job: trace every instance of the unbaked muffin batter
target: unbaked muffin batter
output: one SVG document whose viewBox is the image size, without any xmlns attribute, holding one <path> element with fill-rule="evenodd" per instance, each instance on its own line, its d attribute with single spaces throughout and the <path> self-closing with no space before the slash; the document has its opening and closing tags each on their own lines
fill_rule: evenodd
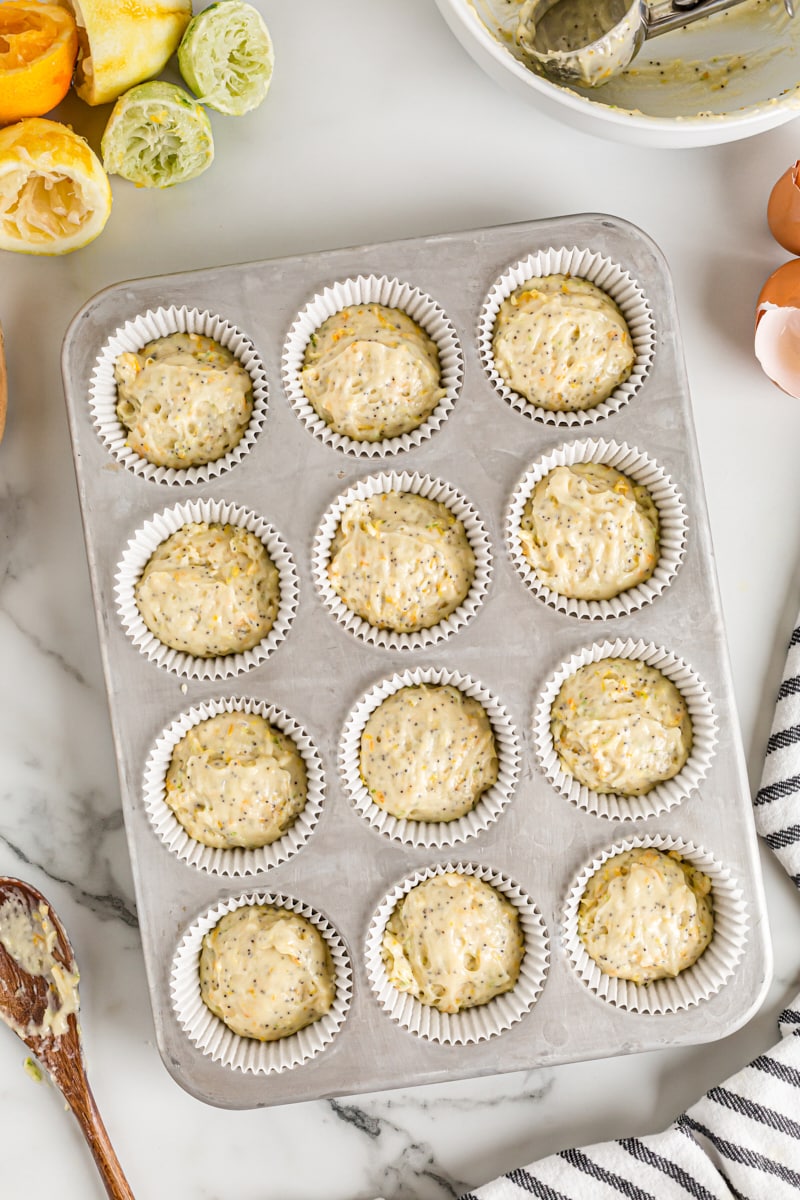
<svg viewBox="0 0 800 1200">
<path fill-rule="evenodd" d="M 440 385 L 440 370 L 437 346 L 423 329 L 402 311 L 375 303 L 351 306 L 332 315 L 311 335 L 305 354 L 300 384 L 313 409 L 335 432 L 358 441 L 374 441 L 394 437 L 415 429 L 429 416 L 446 392 Z"/>
<path fill-rule="evenodd" d="M 674 684 L 658 670 L 633 659 L 607 658 L 582 666 L 564 681 L 551 710 L 551 730 L 554 747 L 564 770 L 597 793 L 617 793 L 630 796 L 641 795 L 680 772 L 689 755 L 692 743 L 691 722 L 684 699 Z"/>
<path fill-rule="evenodd" d="M 305 764 L 293 741 L 259 714 L 222 713 L 200 722 L 187 731 L 174 748 L 165 783 L 167 803 L 189 835 L 206 846 L 217 848 L 242 847 L 251 850 L 271 843 L 283 835 L 305 804 L 307 791 Z"/>
<path fill-rule="evenodd" d="M 160 543 L 147 563 L 135 588 L 135 600 L 145 624 L 160 641 L 177 650 L 202 657 L 239 653 L 253 647 L 270 631 L 277 615 L 279 603 L 279 573 L 261 541 L 251 532 L 235 525 L 202 522 L 186 524 Z"/>
<path fill-rule="evenodd" d="M 589 600 L 608 599 L 644 582 L 653 574 L 658 558 L 659 514 L 648 490 L 607 464 L 589 462 L 556 467 L 536 484 L 523 510 L 518 533 L 522 551 L 542 583 L 564 597 Z"/>
<path fill-rule="evenodd" d="M 607 398 L 630 375 L 636 354 L 625 319 L 612 298 L 586 279 L 561 274 L 529 279 L 502 302 L 497 315 L 493 337 L 493 352 L 496 369 L 508 386 L 531 403 L 549 410 L 566 411 L 589 409 Z"/>
<path fill-rule="evenodd" d="M 6 952 L 22 971 L 40 978 L 45 986 L 41 1015 L 24 1026 L 13 1021 L 12 1013 L 4 1013 L 4 1021 L 24 1039 L 30 1036 L 58 1038 L 68 1031 L 68 1016 L 79 1012 L 79 973 L 74 961 L 71 970 L 56 958 L 54 951 L 60 949 L 58 935 L 46 903 L 41 902 L 33 909 L 20 894 L 11 892 L 0 905 L 0 941 Z"/>
<path fill-rule="evenodd" d="M 252 411 L 252 379 L 232 353 L 210 338 L 192 333 L 177 332 L 148 343 L 138 353 L 124 352 L 116 360 L 114 370 L 118 393 L 117 416 L 128 432 L 127 445 L 138 454 L 157 466 L 180 468 L 204 464 L 221 458 L 238 444 L 249 422 Z"/>
<path fill-rule="evenodd" d="M 497 780 L 498 764 L 493 732 L 487 713 L 480 703 L 453 686 L 424 684 L 402 688 L 385 699 L 367 720 L 361 738 L 360 764 L 362 779 L 374 803 L 397 818 L 425 821 L 452 821 L 473 810 L 481 796 Z"/>
<path fill-rule="evenodd" d="M 590 878 L 580 901 L 577 932 L 587 952 L 605 974 L 644 984 L 676 975 L 694 964 L 709 944 L 713 931 L 713 914 L 710 878 L 673 852 L 668 854 L 654 848 L 636 848 L 609 858 Z"/>
<path fill-rule="evenodd" d="M 397 905 L 386 926 L 381 951 L 388 978 L 396 988 L 445 1013 L 457 1013 L 463 1009 L 487 1003 L 496 996 L 512 989 L 517 981 L 524 952 L 524 943 L 516 909 L 496 889 L 474 876 L 453 872 L 433 877 L 415 886 Z"/>
<path fill-rule="evenodd" d="M 462 522 L 444 504 L 408 492 L 388 492 L 353 501 L 344 512 L 331 546 L 331 558 L 328 570 L 331 587 L 345 606 L 373 626 L 408 633 L 433 626 L 449 615 L 465 600 L 473 580 L 476 561 Z"/>
<path fill-rule="evenodd" d="M 236 1034 L 267 1042 L 292 1035 L 326 1014 L 332 1006 L 335 994 L 334 971 L 325 939 L 307 919 L 286 909 L 262 905 L 244 905 L 225 915 L 203 939 L 199 967 L 201 996 L 206 1006 Z"/>
</svg>

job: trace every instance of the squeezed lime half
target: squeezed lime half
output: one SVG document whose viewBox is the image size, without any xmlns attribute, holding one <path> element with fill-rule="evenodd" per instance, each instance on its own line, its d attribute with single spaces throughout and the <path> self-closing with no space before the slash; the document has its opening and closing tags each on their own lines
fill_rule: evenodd
<svg viewBox="0 0 800 1200">
<path fill-rule="evenodd" d="M 119 175 L 140 186 L 165 188 L 196 177 L 210 165 L 214 156 L 212 132 L 208 114 L 190 95 L 177 85 L 161 81 L 152 81 L 135 86 L 118 98 L 113 108 L 101 142 L 102 161 L 107 172 Z"/>
<path fill-rule="evenodd" d="M 272 43 L 265 23 L 257 10 L 242 0 L 221 0 L 195 15 L 187 27 L 178 50 L 178 63 L 182 77 L 203 104 L 228 115 L 241 115 L 258 106 L 265 98 L 271 81 L 274 59 Z"/>
</svg>

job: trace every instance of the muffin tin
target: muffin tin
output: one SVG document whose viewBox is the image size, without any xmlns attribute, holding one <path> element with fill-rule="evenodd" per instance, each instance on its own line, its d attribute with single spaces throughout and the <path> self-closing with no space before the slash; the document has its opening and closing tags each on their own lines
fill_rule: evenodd
<svg viewBox="0 0 800 1200">
<path fill-rule="evenodd" d="M 157 1041 L 166 1069 L 194 1096 L 221 1107 L 244 1108 L 473 1076 L 719 1038 L 741 1026 L 758 1007 L 769 980 L 770 955 L 751 804 L 735 710 L 673 290 L 664 257 L 645 233 L 612 215 L 586 214 L 132 281 L 105 289 L 78 312 L 65 337 L 62 371 Z M 536 462 L 588 437 L 616 443 L 658 465 L 686 511 L 668 578 L 632 609 L 562 611 L 535 595 L 514 564 L 507 539 L 515 488 Z M 650 648 L 683 665 L 697 688 L 708 735 L 702 766 L 659 811 L 612 804 L 593 812 L 560 792 L 536 745 L 544 689 L 559 671 L 616 639 Z M 566 926 L 574 881 L 613 846 L 640 838 L 689 848 L 725 880 L 725 970 L 679 1007 L 616 1004 L 580 976 Z M 396 836 L 368 819 L 356 795 L 343 735 L 371 692 L 406 672 L 460 679 L 498 703 L 511 753 L 502 805 L 447 839 Z M 484 556 L 468 614 L 441 638 L 364 637 L 334 614 L 320 578 L 329 515 L 346 492 L 381 474 L 417 480 L 464 505 Z M 238 857 L 229 873 L 166 836 L 155 776 L 174 725 L 226 704 L 271 709 L 295 724 L 321 763 L 313 814 L 288 855 Z M 393 282 L 448 332 L 449 398 L 423 437 L 370 446 L 365 455 L 320 433 L 303 412 L 290 376 L 304 326 L 325 298 L 370 279 Z M 513 1020 L 464 1022 L 477 1036 L 436 1035 L 441 1022 L 386 995 L 370 931 L 394 889 L 448 863 L 499 881 L 529 907 L 532 961 Z M 520 409 L 492 380 L 481 317 L 505 278 L 533 255 L 542 261 L 598 263 L 631 299 L 643 345 L 633 389 L 574 424 Z M 112 348 L 142 324 L 167 322 L 166 312 L 207 327 L 216 321 L 248 356 L 261 388 L 258 426 L 238 456 L 205 473 L 155 472 L 138 467 L 110 437 L 106 375 Z M 129 601 L 144 542 L 173 524 L 176 512 L 244 514 L 283 554 L 284 624 L 266 651 L 220 660 L 186 660 L 137 638 Z M 198 1013 L 193 985 L 199 931 L 212 913 L 261 895 L 311 913 L 336 943 L 342 979 L 335 1013 L 307 1052 L 292 1046 L 266 1053 Z"/>
</svg>

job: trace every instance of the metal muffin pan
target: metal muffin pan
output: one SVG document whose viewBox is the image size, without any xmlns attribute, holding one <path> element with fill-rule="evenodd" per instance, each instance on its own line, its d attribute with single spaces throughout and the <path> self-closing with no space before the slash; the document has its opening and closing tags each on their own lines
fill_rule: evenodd
<svg viewBox="0 0 800 1200">
<path fill-rule="evenodd" d="M 157 1041 L 166 1068 L 188 1092 L 216 1106 L 244 1108 L 454 1079 L 715 1039 L 733 1032 L 757 1010 L 772 969 L 751 802 L 735 708 L 674 295 L 664 256 L 642 231 L 614 216 L 584 214 L 131 281 L 105 289 L 80 309 L 65 336 L 62 366 L 78 486 Z M 371 987 L 365 966 L 365 941 L 372 916 L 388 890 L 416 871 L 450 861 L 472 863 L 510 877 L 534 900 L 548 930 L 550 962 L 542 993 L 529 1012 L 503 1033 L 469 1045 L 439 1044 L 403 1028 L 387 1015 Z M 649 641 L 684 660 L 706 685 L 719 722 L 715 752 L 700 786 L 667 812 L 633 821 L 612 820 L 576 808 L 549 782 L 536 757 L 532 724 L 542 688 L 562 663 L 588 646 L 617 637 Z M 343 938 L 353 966 L 353 997 L 341 1028 L 324 1050 L 301 1065 L 266 1074 L 225 1067 L 192 1044 L 176 1018 L 169 989 L 173 959 L 182 936 L 201 911 L 247 891 L 289 896 L 323 914 Z M 711 854 L 730 874 L 744 897 L 745 948 L 732 976 L 713 996 L 680 1011 L 653 1015 L 625 1011 L 592 995 L 577 976 L 563 946 L 562 923 L 568 888 L 586 862 L 626 838 L 652 835 L 685 840 Z M 223 679 L 178 675 L 148 659 L 124 632 L 115 601 L 115 577 L 125 548 L 138 529 L 167 506 L 195 500 L 237 504 L 263 517 L 284 539 L 296 563 L 300 601 L 286 637 L 263 662 Z M 558 612 L 533 595 L 511 561 L 504 538 L 508 506 L 517 483 L 536 458 L 586 436 L 626 443 L 657 461 L 675 483 L 686 505 L 688 525 L 684 560 L 664 592 L 631 613 L 599 620 Z M 385 837 L 354 809 L 338 768 L 342 730 L 355 703 L 381 679 L 416 667 L 458 672 L 478 682 L 504 706 L 520 738 L 520 774 L 511 802 L 479 835 L 437 850 Z M 431 297 L 454 325 L 463 353 L 463 387 L 441 426 L 419 445 L 388 455 L 361 457 L 324 443 L 299 419 L 284 390 L 281 367 L 288 331 L 313 297 L 339 281 L 373 275 L 395 278 Z M 283 709 L 305 729 L 321 755 L 325 777 L 322 813 L 306 845 L 280 864 L 252 875 L 222 876 L 194 867 L 169 850 L 151 824 L 144 801 L 144 772 L 152 746 L 169 724 L 195 705 L 228 698 L 248 698 Z M 312 552 L 320 521 L 337 496 L 368 475 L 383 471 L 414 472 L 446 481 L 473 504 L 490 537 L 492 564 L 490 587 L 473 617 L 447 638 L 417 649 L 388 649 L 353 636 L 327 609 L 313 579 Z M 238 464 L 214 478 L 181 486 L 140 477 L 111 454 L 94 424 L 89 401 L 92 375 L 107 341 L 138 314 L 173 305 L 215 313 L 247 335 L 262 359 L 269 386 L 268 412 L 259 435 Z M 574 246 L 596 252 L 630 272 L 650 306 L 656 327 L 652 361 L 636 393 L 609 415 L 571 427 L 528 418 L 503 400 L 484 368 L 478 349 L 478 320 L 489 290 L 507 269 L 535 251 Z"/>
</svg>

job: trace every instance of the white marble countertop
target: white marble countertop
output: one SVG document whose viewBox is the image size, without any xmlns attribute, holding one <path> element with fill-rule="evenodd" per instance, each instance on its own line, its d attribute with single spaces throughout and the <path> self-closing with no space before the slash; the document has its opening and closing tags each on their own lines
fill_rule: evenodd
<svg viewBox="0 0 800 1200">
<path fill-rule="evenodd" d="M 0 316 L 7 343 L 10 395 L 8 428 L 0 450 L 0 874 L 22 876 L 43 889 L 69 929 L 82 971 L 82 1027 L 95 1095 L 137 1197 L 257 1200 L 439 1200 L 564 1145 L 657 1131 L 703 1091 L 775 1040 L 775 1015 L 799 982 L 798 897 L 769 852 L 762 853 L 776 966 L 775 978 L 761 1013 L 739 1032 L 717 1043 L 383 1094 L 244 1112 L 208 1108 L 181 1091 L 162 1066 L 153 1035 L 61 386 L 60 345 L 71 316 L 96 290 L 126 278 L 582 211 L 606 211 L 634 221 L 660 243 L 674 275 L 743 738 L 752 784 L 757 784 L 785 647 L 800 598 L 797 515 L 800 510 L 800 405 L 769 385 L 752 355 L 752 313 L 761 282 L 787 257 L 766 231 L 765 206 L 772 183 L 798 155 L 796 124 L 735 144 L 688 152 L 635 149 L 588 138 L 540 115 L 486 79 L 449 34 L 431 0 L 291 4 L 259 0 L 276 43 L 277 71 L 265 106 L 241 120 L 213 116 L 218 159 L 199 181 L 155 194 L 115 179 L 113 216 L 99 241 L 64 260 L 0 256 Z M 89 1200 L 104 1194 L 76 1126 L 53 1087 L 34 1083 L 23 1070 L 24 1048 L 0 1028 L 0 1145 L 4 1195 L 44 1197 L 57 1185 L 61 1200 Z M 64 107 L 84 131 L 99 134 L 105 115 Z"/>
</svg>

